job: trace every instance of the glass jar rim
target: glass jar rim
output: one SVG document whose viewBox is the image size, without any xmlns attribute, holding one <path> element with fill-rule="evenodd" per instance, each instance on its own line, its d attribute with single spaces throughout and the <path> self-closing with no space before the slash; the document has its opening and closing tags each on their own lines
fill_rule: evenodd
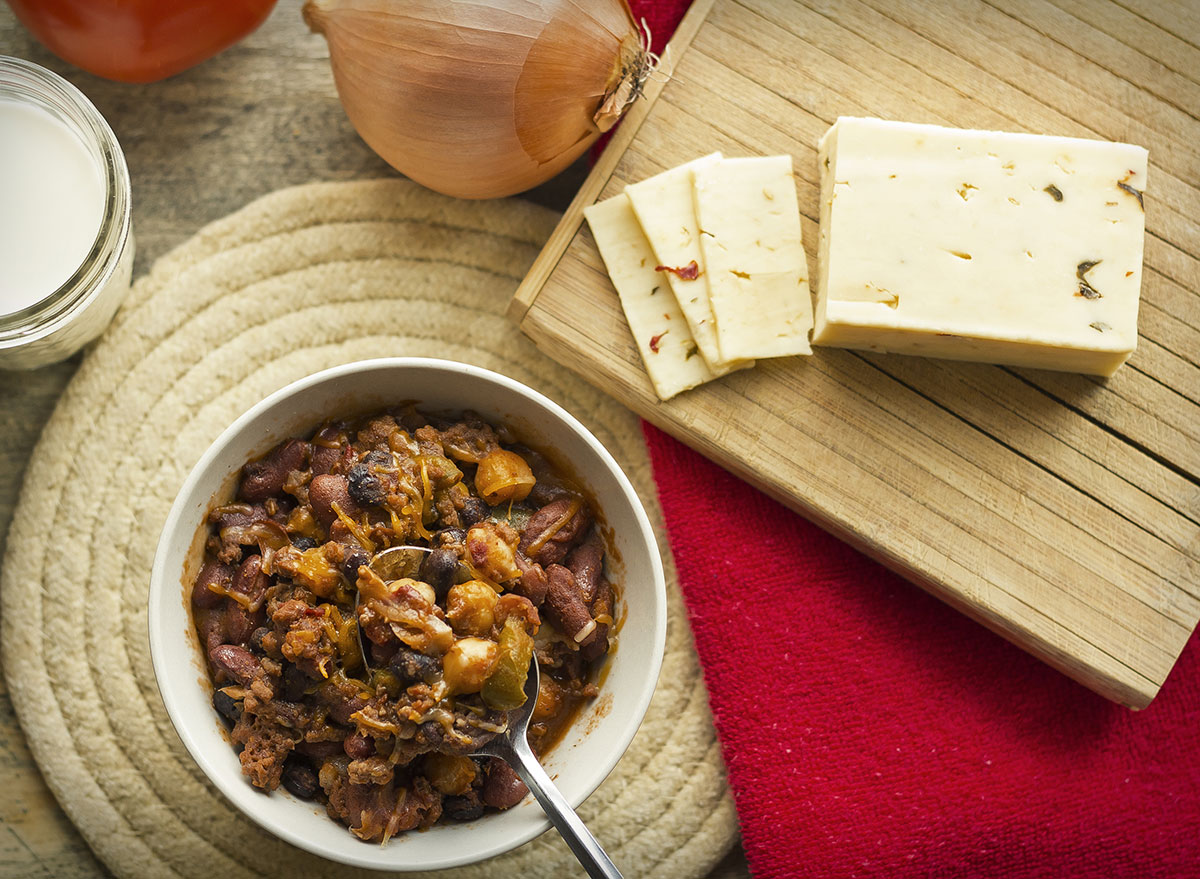
<svg viewBox="0 0 1200 879">
<path fill-rule="evenodd" d="M 95 240 L 81 264 L 57 289 L 24 309 L 0 316 L 0 347 L 23 344 L 30 339 L 47 335 L 98 295 L 116 269 L 130 235 L 131 225 L 130 179 L 124 154 L 109 124 L 83 92 L 61 76 L 37 64 L 14 57 L 0 55 L 0 100 L 18 99 L 32 102 L 69 126 L 90 151 L 95 148 L 104 180 L 105 206 Z"/>
</svg>

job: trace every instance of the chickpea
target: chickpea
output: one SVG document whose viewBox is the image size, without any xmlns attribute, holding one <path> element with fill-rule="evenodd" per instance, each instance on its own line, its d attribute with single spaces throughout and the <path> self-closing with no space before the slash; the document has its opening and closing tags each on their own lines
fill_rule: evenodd
<svg viewBox="0 0 1200 879">
<path fill-rule="evenodd" d="M 471 580 L 451 587 L 447 595 L 447 611 L 446 616 L 455 632 L 460 635 L 486 636 L 492 629 L 494 622 L 494 609 L 498 599 L 497 593 L 483 581 Z"/>
<path fill-rule="evenodd" d="M 473 637 L 467 637 L 456 641 L 443 658 L 443 672 L 444 680 L 451 693 L 460 694 L 476 693 L 481 690 L 498 653 L 498 646 L 495 641 Z"/>
<path fill-rule="evenodd" d="M 519 454 L 503 449 L 497 449 L 484 457 L 478 465 L 474 482 L 476 490 L 486 503 L 493 506 L 504 502 L 524 500 L 529 494 L 536 481 L 529 465 Z"/>
<path fill-rule="evenodd" d="M 490 522 L 484 522 L 472 526 L 468 531 L 466 543 L 471 560 L 481 575 L 498 583 L 515 579 L 521 576 L 521 571 L 516 565 L 515 553 L 516 533 L 510 528 Z M 502 528 L 511 532 L 512 542 L 507 541 Z"/>
<path fill-rule="evenodd" d="M 400 581 L 414 589 L 428 604 L 431 607 L 436 604 L 436 595 L 432 586 L 422 581 L 410 578 L 404 578 Z"/>
</svg>

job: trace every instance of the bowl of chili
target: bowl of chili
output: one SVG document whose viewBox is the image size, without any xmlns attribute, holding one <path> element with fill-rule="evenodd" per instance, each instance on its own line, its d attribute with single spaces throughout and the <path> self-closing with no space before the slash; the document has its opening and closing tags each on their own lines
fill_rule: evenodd
<svg viewBox="0 0 1200 879">
<path fill-rule="evenodd" d="M 191 756 L 228 801 L 265 829 L 301 849 L 353 866 L 400 871 L 443 869 L 475 862 L 516 847 L 550 828 L 531 796 L 502 811 L 487 806 L 491 764 L 470 758 L 472 743 L 503 723 L 504 693 L 488 676 L 517 637 L 532 637 L 539 661 L 575 663 L 576 674 L 550 669 L 576 699 L 554 729 L 547 726 L 540 759 L 573 806 L 581 804 L 609 774 L 633 740 L 655 690 L 665 639 L 665 584 L 655 536 L 635 489 L 609 452 L 578 420 L 545 396 L 506 376 L 466 364 L 423 358 L 391 358 L 346 364 L 300 380 L 259 402 L 225 430 L 195 465 L 176 498 L 157 547 L 149 599 L 149 637 L 155 674 L 169 717 Z M 567 580 L 589 549 L 611 598 L 577 612 L 539 592 L 533 568 Z M 369 558 L 390 542 L 423 545 L 454 563 L 375 576 Z M 480 595 L 496 618 L 478 619 Z M 387 782 L 371 788 L 370 772 L 387 773 Z M 402 463 L 417 487 L 405 495 Z"/>
</svg>

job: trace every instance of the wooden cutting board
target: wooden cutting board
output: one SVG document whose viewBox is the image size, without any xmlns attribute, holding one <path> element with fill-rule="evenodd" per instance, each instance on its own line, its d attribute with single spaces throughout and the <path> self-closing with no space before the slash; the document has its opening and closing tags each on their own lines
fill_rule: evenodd
<svg viewBox="0 0 1200 879">
<path fill-rule="evenodd" d="M 663 58 L 669 81 L 654 81 L 607 148 L 512 302 L 511 314 L 543 351 L 612 394 L 655 424 L 1088 687 L 1134 709 L 1154 698 L 1200 617 L 1200 86 L 1200 6 L 1188 0 L 805 0 L 696 0 Z M 792 154 L 811 270 L 817 272 L 818 139 L 838 115 L 868 115 L 898 120 L 1128 141 L 1150 149 L 1145 258 L 1138 351 L 1113 379 L 822 348 L 810 358 L 773 359 L 661 404 L 651 389 L 581 209 L 655 173 L 718 148 L 727 155 Z"/>
</svg>

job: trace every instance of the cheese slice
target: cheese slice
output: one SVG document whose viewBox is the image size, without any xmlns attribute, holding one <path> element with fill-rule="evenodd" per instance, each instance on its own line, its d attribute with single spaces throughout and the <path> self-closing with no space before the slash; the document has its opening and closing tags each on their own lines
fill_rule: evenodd
<svg viewBox="0 0 1200 879">
<path fill-rule="evenodd" d="M 1072 138 L 964 130 L 860 118 L 840 118 L 821 140 L 818 157 L 821 174 L 820 271 L 813 343 L 1111 375 L 1134 351 L 1142 267 L 1147 151 L 1139 146 Z"/>
<path fill-rule="evenodd" d="M 694 276 L 690 278 L 667 272 L 668 284 L 679 305 L 706 365 L 717 375 L 753 365 L 751 361 L 726 361 L 721 357 L 709 299 L 708 286 L 695 217 L 692 190 L 692 171 L 714 163 L 721 158 L 720 153 L 713 153 L 626 187 L 625 191 L 658 264 L 688 274 L 689 267 Z"/>
<path fill-rule="evenodd" d="M 697 346 L 663 273 L 655 271 L 655 257 L 635 216 L 628 197 L 624 193 L 585 208 L 584 213 L 616 291 L 648 375 L 659 398 L 665 400 L 715 377 L 699 353 Z"/>
<path fill-rule="evenodd" d="M 723 361 L 758 357 L 767 358 L 811 353 L 808 336 L 814 321 L 791 155 L 768 157 L 726 159 L 693 170 L 694 202 L 720 356 Z"/>
</svg>

